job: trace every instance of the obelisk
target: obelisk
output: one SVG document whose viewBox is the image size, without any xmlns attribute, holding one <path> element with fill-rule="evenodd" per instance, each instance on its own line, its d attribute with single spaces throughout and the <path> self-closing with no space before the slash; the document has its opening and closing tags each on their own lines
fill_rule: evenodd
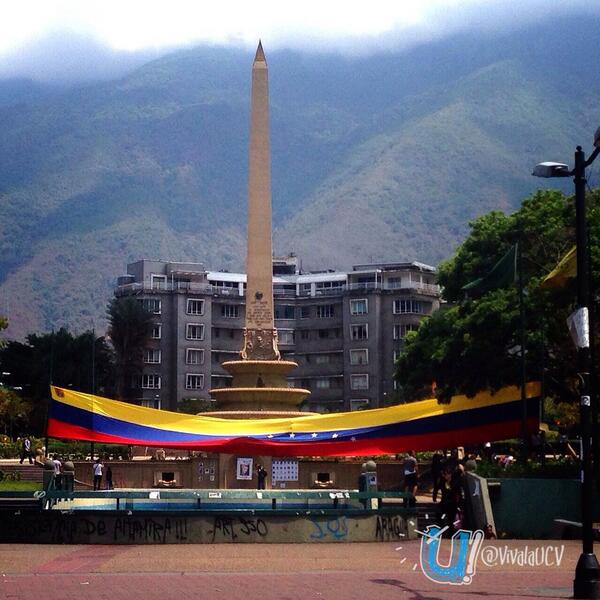
<svg viewBox="0 0 600 600">
<path fill-rule="evenodd" d="M 245 320 L 244 345 L 241 353 L 242 359 L 275 360 L 280 358 L 277 342 L 277 333 L 274 327 L 272 270 L 272 235 L 270 167 L 269 120 L 268 93 L 268 69 L 261 41 L 259 42 L 252 68 L 248 198 L 246 316 Z"/>
<path fill-rule="evenodd" d="M 211 396 L 216 400 L 218 411 L 207 415 L 234 418 L 240 418 L 300 415 L 305 414 L 297 410 L 300 404 L 311 392 L 307 389 L 290 387 L 286 377 L 289 372 L 298 366 L 294 361 L 282 360 L 278 349 L 277 332 L 274 326 L 272 264 L 272 239 L 268 91 L 268 69 L 262 45 L 259 41 L 252 68 L 248 194 L 247 267 L 246 310 L 243 346 L 240 353 L 240 360 L 226 361 L 222 365 L 233 377 L 230 387 L 210 389 Z"/>
</svg>

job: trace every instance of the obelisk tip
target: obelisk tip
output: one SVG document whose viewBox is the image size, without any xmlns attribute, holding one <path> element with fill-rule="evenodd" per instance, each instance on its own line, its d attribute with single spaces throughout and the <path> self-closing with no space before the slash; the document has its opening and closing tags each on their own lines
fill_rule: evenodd
<svg viewBox="0 0 600 600">
<path fill-rule="evenodd" d="M 255 64 L 257 62 L 262 62 L 266 63 L 266 60 L 265 55 L 263 49 L 261 40 L 259 40 L 258 46 L 256 52 L 254 60 Z"/>
</svg>

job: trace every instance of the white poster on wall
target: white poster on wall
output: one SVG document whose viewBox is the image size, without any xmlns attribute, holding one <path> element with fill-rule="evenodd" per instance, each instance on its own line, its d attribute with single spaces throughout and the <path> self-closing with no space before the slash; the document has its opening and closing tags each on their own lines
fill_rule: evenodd
<svg viewBox="0 0 600 600">
<path fill-rule="evenodd" d="M 253 458 L 245 457 L 237 457 L 237 480 L 251 480 L 253 476 Z"/>
<path fill-rule="evenodd" d="M 275 482 L 298 481 L 299 476 L 298 461 L 296 460 L 272 460 L 272 481 Z"/>
</svg>

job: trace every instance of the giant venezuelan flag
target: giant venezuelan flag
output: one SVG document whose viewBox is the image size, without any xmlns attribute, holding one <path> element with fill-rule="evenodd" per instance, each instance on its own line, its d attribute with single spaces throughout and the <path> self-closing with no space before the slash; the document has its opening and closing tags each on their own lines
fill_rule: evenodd
<svg viewBox="0 0 600 600">
<path fill-rule="evenodd" d="M 50 408 L 47 434 L 52 437 L 112 443 L 177 448 L 252 455 L 289 456 L 345 456 L 396 453 L 410 449 L 423 450 L 480 443 L 519 436 L 521 429 L 522 406 L 519 387 L 505 387 L 494 394 L 483 392 L 472 398 L 456 395 L 449 404 L 441 405 L 433 399 L 379 409 L 292 418 L 238 420 L 196 416 L 147 408 L 51 386 L 52 402 Z M 528 426 L 532 432 L 538 429 L 539 383 L 528 383 L 527 388 Z"/>
</svg>

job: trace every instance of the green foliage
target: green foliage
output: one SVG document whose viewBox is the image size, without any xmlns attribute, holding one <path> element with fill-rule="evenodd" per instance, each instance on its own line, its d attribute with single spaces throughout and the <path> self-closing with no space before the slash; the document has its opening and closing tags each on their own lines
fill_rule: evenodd
<svg viewBox="0 0 600 600">
<path fill-rule="evenodd" d="M 33 482 L 25 481 L 19 481 L 11 480 L 7 478 L 7 479 L 0 481 L 0 491 L 36 491 L 42 489 L 42 484 Z"/>
<path fill-rule="evenodd" d="M 0 370 L 11 373 L 4 380 L 5 385 L 9 388 L 30 407 L 27 421 L 16 421 L 14 434 L 28 433 L 43 436 L 49 397 L 49 386 L 51 382 L 61 387 L 90 392 L 94 389 L 102 395 L 112 396 L 114 388 L 114 364 L 112 351 L 103 337 L 96 337 L 91 330 L 75 336 L 64 328 L 56 332 L 29 335 L 25 343 L 10 341 L 0 351 Z"/>
<path fill-rule="evenodd" d="M 28 422 L 28 416 L 32 409 L 31 404 L 23 399 L 14 391 L 1 385 L 0 390 L 0 423 L 3 428 L 4 434 L 12 438 L 14 432 L 17 427 L 21 427 Z"/>
<path fill-rule="evenodd" d="M 131 297 L 112 298 L 107 309 L 109 324 L 108 334 L 115 353 L 117 389 L 117 394 L 120 399 L 127 400 L 133 397 L 132 379 L 141 373 L 143 366 L 143 352 L 150 338 L 150 329 L 154 318 L 138 299 Z"/>
<path fill-rule="evenodd" d="M 513 462 L 505 468 L 501 465 L 495 462 L 482 461 L 478 463 L 476 473 L 485 478 L 519 478 L 562 479 L 571 479 L 579 477 L 580 466 L 578 462 L 569 458 L 562 458 L 554 460 L 548 460 L 543 464 L 539 461 L 528 460 L 524 463 L 520 461 Z"/>
<path fill-rule="evenodd" d="M 405 400 L 426 396 L 435 382 L 436 397 L 443 402 L 459 392 L 471 396 L 481 389 L 495 390 L 507 384 L 518 384 L 520 380 L 520 349 L 518 297 L 516 286 L 492 290 L 475 299 L 465 299 L 461 288 L 467 283 L 485 275 L 513 244 L 519 241 L 523 256 L 523 277 L 525 293 L 527 368 L 528 380 L 545 380 L 547 395 L 559 401 L 571 401 L 575 394 L 575 351 L 564 320 L 573 310 L 576 298 L 573 280 L 563 289 L 550 290 L 542 289 L 539 284 L 574 243 L 574 213 L 573 200 L 556 191 L 538 192 L 524 201 L 520 209 L 509 216 L 494 211 L 471 222 L 471 232 L 452 258 L 440 265 L 438 281 L 443 287 L 444 298 L 452 304 L 423 322 L 417 332 L 407 338 L 398 361 L 397 376 Z M 588 218 L 591 248 L 593 297 L 598 298 L 600 275 L 600 189 L 588 194 Z M 593 334 L 598 338 L 598 326 Z"/>
<path fill-rule="evenodd" d="M 278 251 L 296 250 L 307 267 L 347 267 L 372 258 L 377 261 L 417 260 L 434 264 L 449 254 L 463 238 L 468 220 L 495 208 L 510 210 L 532 189 L 530 166 L 548 157 L 564 160 L 576 143 L 588 139 L 596 124 L 599 79 L 588 75 L 596 70 L 597 20 L 577 20 L 577 51 L 564 52 L 563 40 L 572 38 L 573 24 L 563 18 L 511 33 L 497 43 L 470 35 L 418 46 L 414 51 L 387 52 L 368 57 L 268 51 L 271 89 L 274 221 Z M 0 297 L 11 298 L 11 337 L 22 340 L 27 332 L 64 326 L 81 331 L 88 326 L 92 317 L 101 317 L 115 277 L 128 261 L 146 257 L 201 261 L 211 268 L 242 268 L 244 252 L 248 113 L 251 52 L 205 47 L 179 52 L 154 61 L 118 80 L 72 88 L 43 97 L 34 91 L 0 107 L 2 134 L 0 141 Z M 573 89 L 580 91 L 576 102 L 571 98 Z"/>
</svg>

